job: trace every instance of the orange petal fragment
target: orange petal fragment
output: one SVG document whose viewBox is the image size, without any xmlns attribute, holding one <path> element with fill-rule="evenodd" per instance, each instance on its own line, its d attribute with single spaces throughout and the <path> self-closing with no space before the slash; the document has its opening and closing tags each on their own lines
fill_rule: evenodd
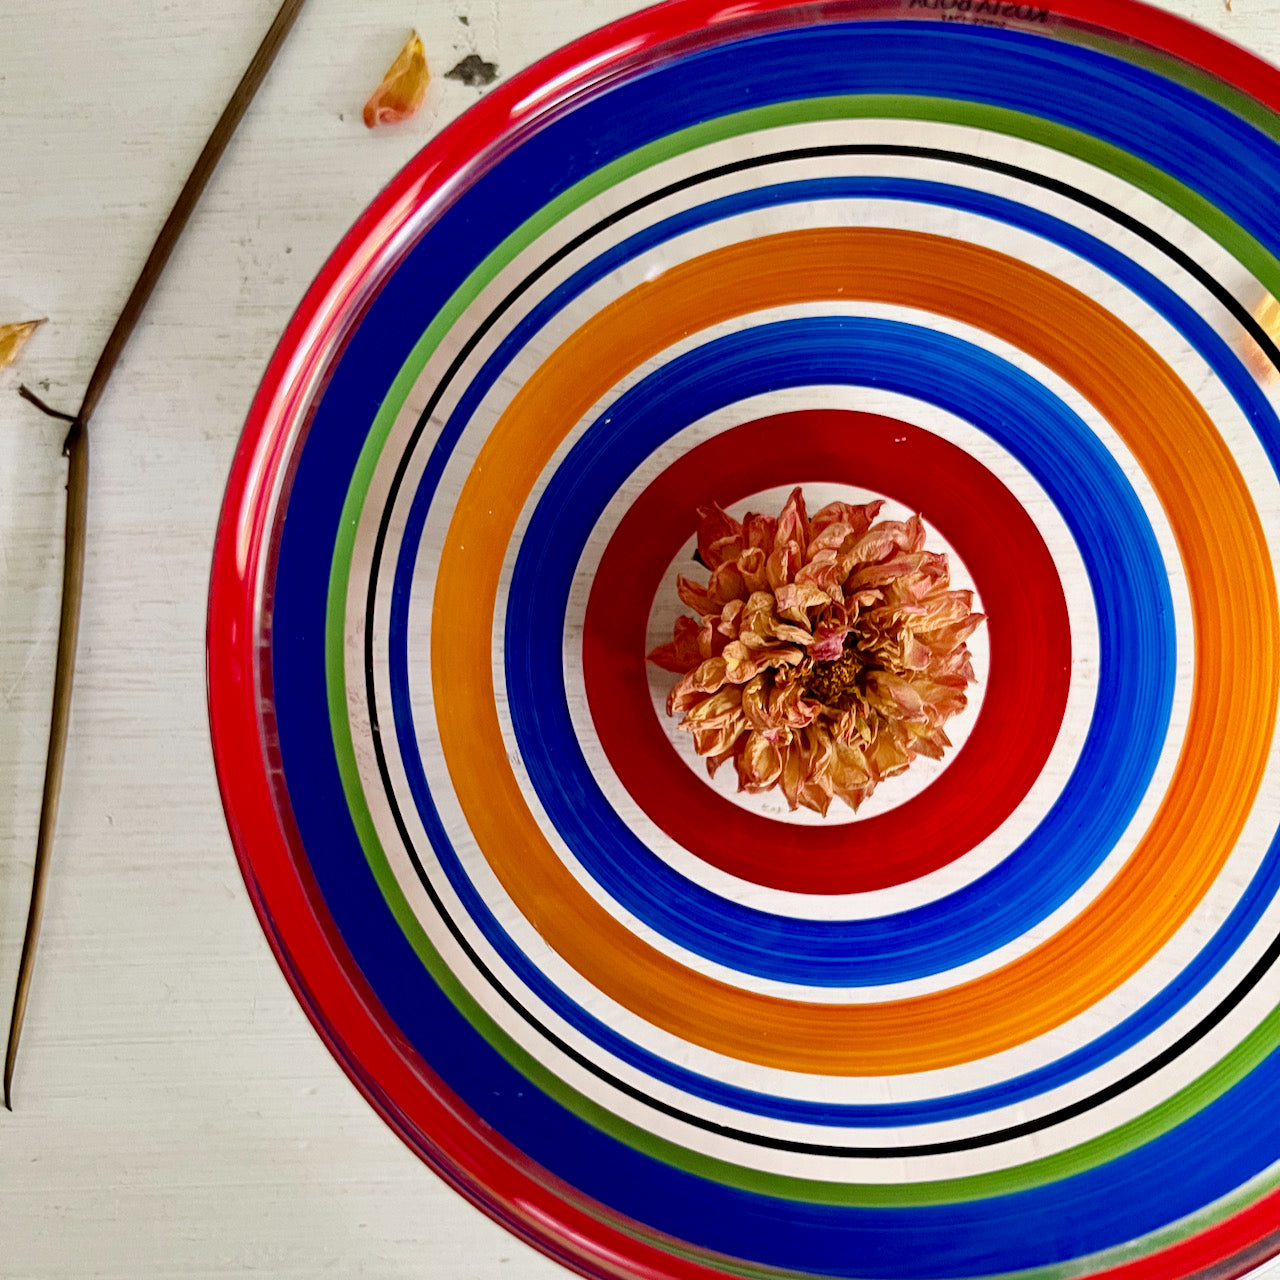
<svg viewBox="0 0 1280 1280">
<path fill-rule="evenodd" d="M 400 122 L 414 115 L 420 108 L 424 100 L 429 77 L 423 46 L 416 29 L 406 42 L 379 85 L 364 106 L 363 115 L 364 123 L 371 129 L 379 125 Z"/>
<path fill-rule="evenodd" d="M 1273 296 L 1267 295 L 1254 311 L 1254 318 L 1273 343 L 1280 343 L 1280 302 Z M 1246 363 L 1252 372 L 1260 381 L 1267 382 L 1280 376 L 1280 374 L 1265 353 L 1258 347 L 1251 343 L 1246 354 Z"/>
<path fill-rule="evenodd" d="M 31 321 L 0 325 L 0 370 L 13 362 L 37 328 L 47 321 L 43 318 Z"/>
</svg>

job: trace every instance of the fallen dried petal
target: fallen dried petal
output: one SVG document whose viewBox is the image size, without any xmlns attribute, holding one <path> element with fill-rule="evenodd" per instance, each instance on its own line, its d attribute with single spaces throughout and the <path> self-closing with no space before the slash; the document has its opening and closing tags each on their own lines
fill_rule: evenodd
<svg viewBox="0 0 1280 1280">
<path fill-rule="evenodd" d="M 38 320 L 0 325 L 0 370 L 13 362 L 37 328 L 47 321 L 43 318 Z"/>
<path fill-rule="evenodd" d="M 414 115 L 420 108 L 424 100 L 429 77 L 423 46 L 418 33 L 414 31 L 365 105 L 363 112 L 364 123 L 371 129 L 379 125 L 400 122 Z"/>
</svg>

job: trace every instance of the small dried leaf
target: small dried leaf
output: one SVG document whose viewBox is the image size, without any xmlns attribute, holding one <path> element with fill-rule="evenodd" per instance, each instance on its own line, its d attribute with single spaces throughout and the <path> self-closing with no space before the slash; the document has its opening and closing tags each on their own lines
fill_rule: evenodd
<svg viewBox="0 0 1280 1280">
<path fill-rule="evenodd" d="M 364 107 L 363 115 L 364 123 L 371 129 L 379 125 L 403 121 L 414 115 L 420 108 L 424 100 L 429 77 L 423 46 L 418 33 L 414 31 Z"/>
<path fill-rule="evenodd" d="M 0 369 L 5 368 L 14 361 L 37 328 L 47 321 L 43 318 L 31 321 L 0 325 Z"/>
</svg>

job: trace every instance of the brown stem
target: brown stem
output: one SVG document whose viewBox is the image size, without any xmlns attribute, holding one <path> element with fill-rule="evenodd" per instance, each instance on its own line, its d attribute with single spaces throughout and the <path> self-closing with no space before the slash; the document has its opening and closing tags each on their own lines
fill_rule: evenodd
<svg viewBox="0 0 1280 1280">
<path fill-rule="evenodd" d="M 109 336 L 91 376 L 77 418 L 87 426 L 119 358 L 203 190 L 306 0 L 285 0 L 210 135 L 176 201 Z"/>
<path fill-rule="evenodd" d="M 38 942 L 60 794 L 75 665 L 85 553 L 89 458 L 88 425 L 109 379 L 204 188 L 274 60 L 305 0 L 285 0 L 211 133 L 158 236 L 94 368 L 78 413 L 73 418 L 52 409 L 24 387 L 19 392 L 43 411 L 72 422 L 62 450 L 69 461 L 62 596 L 51 722 L 30 905 L 7 1043 L 4 1076 L 4 1103 L 11 1110 L 11 1086 Z"/>
<path fill-rule="evenodd" d="M 12 1080 L 32 975 L 47 886 L 49 861 L 55 832 L 68 729 L 83 581 L 89 465 L 89 436 L 80 423 L 73 424 L 63 449 L 69 459 L 64 540 L 63 583 L 51 720 L 33 874 L 33 886 L 8 1037 L 3 1082 L 5 1107 L 12 1111 L 11 1094 Z"/>
</svg>

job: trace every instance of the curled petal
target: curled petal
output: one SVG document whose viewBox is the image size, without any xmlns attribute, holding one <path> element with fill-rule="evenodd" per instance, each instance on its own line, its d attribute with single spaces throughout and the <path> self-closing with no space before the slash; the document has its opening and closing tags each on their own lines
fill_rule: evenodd
<svg viewBox="0 0 1280 1280">
<path fill-rule="evenodd" d="M 712 573 L 707 590 L 708 597 L 712 604 L 722 608 L 731 602 L 739 601 L 746 591 L 743 577 L 735 561 L 726 561 L 718 566 Z"/>
<path fill-rule="evenodd" d="M 849 566 L 849 572 L 856 565 L 885 560 L 897 552 L 904 551 L 908 552 L 921 550 L 923 546 L 923 525 L 917 515 L 905 522 L 883 521 L 876 524 L 859 537 L 850 537 L 841 545 L 840 560 Z"/>
<path fill-rule="evenodd" d="M 724 757 L 733 752 L 736 742 L 745 730 L 746 726 L 742 716 L 738 716 L 723 724 L 680 726 L 688 728 L 692 735 L 697 753 L 704 757 Z"/>
<path fill-rule="evenodd" d="M 697 536 L 698 555 L 709 570 L 714 571 L 727 560 L 735 559 L 744 547 L 741 524 L 730 516 L 717 504 L 698 508 L 699 522 Z"/>
<path fill-rule="evenodd" d="M 720 614 L 722 606 L 713 603 L 706 588 L 681 575 L 677 575 L 677 593 L 682 602 L 703 617 L 709 614 Z"/>
<path fill-rule="evenodd" d="M 877 781 L 896 774 L 906 769 L 910 762 L 911 757 L 899 735 L 892 732 L 879 732 L 867 755 L 867 760 Z"/>
<path fill-rule="evenodd" d="M 883 501 L 877 500 L 867 504 L 849 504 L 841 502 L 833 502 L 820 509 L 810 520 L 810 539 L 819 539 L 831 526 L 842 525 L 848 527 L 840 536 L 841 542 L 847 535 L 859 536 L 869 528 L 883 506 Z"/>
<path fill-rule="evenodd" d="M 944 730 L 938 728 L 912 734 L 910 740 L 910 747 L 917 753 L 936 760 L 943 759 L 945 751 L 952 745 Z"/>
<path fill-rule="evenodd" d="M 959 648 L 986 618 L 984 614 L 975 613 L 955 623 L 938 628 L 930 626 L 921 626 L 920 631 L 939 652 L 949 652 Z"/>
<path fill-rule="evenodd" d="M 793 543 L 800 549 L 805 548 L 809 540 L 809 526 L 803 494 L 801 488 L 796 487 L 789 496 L 778 518 L 776 528 L 776 544 Z"/>
<path fill-rule="evenodd" d="M 742 718 L 741 703 L 741 690 L 736 687 L 729 687 L 718 691 L 701 700 L 688 711 L 682 722 L 682 727 L 716 728 L 728 725 Z"/>
<path fill-rule="evenodd" d="M 860 747 L 835 742 L 827 770 L 834 793 L 842 798 L 856 810 L 873 790 L 877 781 L 866 755 Z"/>
<path fill-rule="evenodd" d="M 834 788 L 829 775 L 824 773 L 815 778 L 806 779 L 802 785 L 799 798 L 801 804 L 825 817 L 834 796 Z"/>
<path fill-rule="evenodd" d="M 880 670 L 869 673 L 865 685 L 868 702 L 875 708 L 892 719 L 925 720 L 925 702 L 920 692 L 904 676 Z"/>
<path fill-rule="evenodd" d="M 775 784 L 781 775 L 783 762 L 783 748 L 758 731 L 752 731 L 747 737 L 745 746 L 737 759 L 740 789 L 757 793 L 767 790 Z"/>
<path fill-rule="evenodd" d="M 402 121 L 414 115 L 420 108 L 425 98 L 429 77 L 423 45 L 415 30 L 406 42 L 379 85 L 364 106 L 363 119 L 368 128 Z"/>
<path fill-rule="evenodd" d="M 736 685 L 746 684 L 759 670 L 759 665 L 754 661 L 752 650 L 740 640 L 734 640 L 727 645 L 724 651 L 723 658 L 726 664 L 726 679 Z"/>
<path fill-rule="evenodd" d="M 844 586 L 849 574 L 849 568 L 841 562 L 838 548 L 821 550 L 804 564 L 796 573 L 795 578 L 796 583 L 807 583 L 818 587 L 826 593 L 832 600 L 839 601 L 844 598 Z"/>
<path fill-rule="evenodd" d="M 744 537 L 748 548 L 761 550 L 766 557 L 772 551 L 775 544 L 777 525 L 777 519 L 755 513 L 749 513 L 745 518 L 743 524 Z"/>
<path fill-rule="evenodd" d="M 854 591 L 866 588 L 880 588 L 891 584 L 896 597 L 904 600 L 917 600 L 935 588 L 940 576 L 936 566 L 919 553 L 903 552 L 886 559 L 873 562 L 853 569 L 847 579 L 846 590 Z M 861 542 L 872 536 L 868 534 Z"/>
<path fill-rule="evenodd" d="M 791 581 L 800 564 L 801 554 L 797 543 L 785 543 L 779 540 L 766 560 L 765 576 L 770 589 L 776 591 Z"/>
<path fill-rule="evenodd" d="M 817 661 L 826 662 L 834 662 L 842 656 L 848 631 L 847 627 L 825 623 L 815 631 L 810 651 L 811 657 Z"/>
<path fill-rule="evenodd" d="M 763 636 L 771 634 L 776 623 L 776 597 L 768 590 L 756 590 L 751 593 L 745 602 L 742 613 L 742 629 Z"/>
<path fill-rule="evenodd" d="M 799 743 L 794 741 L 783 751 L 783 765 L 779 780 L 779 784 L 787 801 L 790 810 L 795 811 L 800 803 L 802 788 L 807 780 L 802 749 Z"/>
<path fill-rule="evenodd" d="M 678 674 L 682 674 L 701 662 L 705 656 L 701 652 L 699 644 L 700 626 L 693 618 L 682 615 L 677 618 L 674 628 L 673 640 L 652 650 L 647 656 L 648 660 L 661 668 Z"/>
<path fill-rule="evenodd" d="M 715 693 L 726 680 L 727 662 L 723 656 L 717 656 L 705 660 L 697 667 L 685 675 L 673 688 L 668 696 L 667 715 L 674 715 L 688 710 L 700 700 L 698 694 Z"/>
<path fill-rule="evenodd" d="M 741 641 L 735 641 L 726 646 L 723 658 L 726 664 L 726 679 L 735 684 L 744 684 L 765 669 L 796 665 L 805 659 L 805 650 L 790 646 L 771 646 L 749 647 Z"/>
<path fill-rule="evenodd" d="M 814 583 L 796 581 L 782 586 L 774 590 L 778 614 L 797 623 L 807 623 L 809 619 L 809 610 L 829 607 L 832 602 L 830 595 Z"/>
<path fill-rule="evenodd" d="M 749 547 L 738 558 L 736 562 L 737 568 L 742 577 L 746 589 L 752 593 L 766 590 L 769 586 L 766 570 L 767 553 L 759 547 Z"/>
<path fill-rule="evenodd" d="M 806 697 L 803 685 L 797 681 L 793 680 L 784 685 L 775 684 L 770 693 L 768 716 L 772 722 L 785 724 L 792 728 L 801 728 L 814 723 L 820 709 L 819 704 Z"/>
<path fill-rule="evenodd" d="M 834 751 L 834 744 L 828 733 L 819 724 L 803 733 L 798 744 L 802 762 L 804 776 L 799 795 L 800 804 L 825 816 L 835 792 L 830 772 L 830 766 Z"/>
<path fill-rule="evenodd" d="M 764 729 L 775 726 L 769 715 L 767 703 L 768 690 L 766 686 L 766 678 L 762 673 L 752 678 L 742 689 L 742 710 L 748 725 L 753 729 Z"/>
<path fill-rule="evenodd" d="M 907 631 L 902 638 L 897 664 L 909 671 L 925 671 L 933 665 L 935 654 L 913 633 Z"/>
<path fill-rule="evenodd" d="M 720 655 L 727 643 L 726 634 L 714 615 L 709 615 L 703 621 L 698 636 L 698 645 L 700 657 L 705 659 Z"/>
<path fill-rule="evenodd" d="M 706 764 L 708 776 L 714 778 L 719 766 L 727 760 L 736 756 L 741 740 L 741 735 L 730 747 L 718 753 L 705 753 Z"/>
</svg>

